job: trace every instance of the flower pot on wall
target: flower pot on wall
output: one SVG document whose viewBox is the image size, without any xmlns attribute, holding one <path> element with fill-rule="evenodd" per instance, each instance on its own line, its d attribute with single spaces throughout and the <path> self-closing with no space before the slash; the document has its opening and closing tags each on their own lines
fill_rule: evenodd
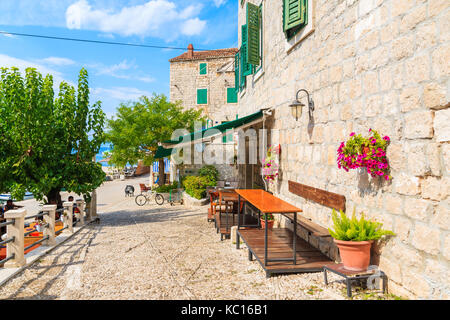
<svg viewBox="0 0 450 320">
<path fill-rule="evenodd" d="M 366 271 L 370 263 L 370 251 L 373 240 L 369 241 L 343 241 L 334 239 L 334 241 L 337 245 L 339 249 L 341 259 L 345 269 L 353 271 Z"/>
</svg>

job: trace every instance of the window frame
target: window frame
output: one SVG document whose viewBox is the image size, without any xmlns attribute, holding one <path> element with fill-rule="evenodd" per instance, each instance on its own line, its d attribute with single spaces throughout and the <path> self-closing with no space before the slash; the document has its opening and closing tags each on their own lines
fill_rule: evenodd
<svg viewBox="0 0 450 320">
<path fill-rule="evenodd" d="M 285 47 L 285 52 L 288 54 L 299 44 L 310 35 L 315 31 L 315 24 L 316 0 L 307 0 L 308 2 L 307 6 L 308 6 L 307 16 L 308 18 L 306 24 L 302 27 L 297 30 L 288 38 L 286 32 L 284 32 L 286 36 Z M 284 26 L 284 18 L 282 22 Z M 283 11 L 284 9 L 284 3 L 283 5 Z M 284 11 L 283 14 L 284 17 Z"/>
</svg>

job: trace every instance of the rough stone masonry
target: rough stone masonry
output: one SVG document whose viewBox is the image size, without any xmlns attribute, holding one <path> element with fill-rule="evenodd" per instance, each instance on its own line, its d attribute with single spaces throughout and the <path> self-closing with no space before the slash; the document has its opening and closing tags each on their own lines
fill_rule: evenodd
<svg viewBox="0 0 450 320">
<path fill-rule="evenodd" d="M 239 97 L 239 109 L 243 115 L 252 113 L 263 107 L 275 107 L 274 118 L 266 127 L 279 130 L 270 143 L 280 143 L 282 151 L 280 160 L 281 172 L 277 187 L 273 189 L 276 195 L 302 208 L 305 216 L 326 227 L 331 226 L 331 209 L 293 195 L 288 190 L 288 179 L 343 195 L 347 198 L 346 207 L 349 213 L 356 207 L 357 212 L 363 211 L 369 217 L 384 223 L 384 227 L 392 230 L 398 235 L 374 248 L 373 261 L 389 276 L 389 291 L 403 296 L 430 299 L 450 299 L 450 256 L 450 92 L 450 1 L 444 0 L 308 0 L 313 9 L 309 22 L 310 33 L 288 40 L 283 31 L 283 1 L 247 0 L 253 4 L 262 5 L 263 35 L 263 72 L 247 77 L 247 85 Z M 393 180 L 389 183 L 374 180 L 363 171 L 346 172 L 337 168 L 336 152 L 340 142 L 346 140 L 351 132 L 366 134 L 370 127 L 391 138 L 388 154 Z M 291 115 L 288 106 L 300 88 L 307 88 L 316 104 L 312 122 L 306 110 L 297 122 Z M 239 7 L 239 33 L 246 20 L 246 0 Z"/>
</svg>

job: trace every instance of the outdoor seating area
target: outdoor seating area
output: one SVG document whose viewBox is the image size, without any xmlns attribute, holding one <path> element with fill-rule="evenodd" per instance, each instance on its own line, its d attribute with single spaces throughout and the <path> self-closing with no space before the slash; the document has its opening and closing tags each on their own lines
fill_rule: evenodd
<svg viewBox="0 0 450 320">
<path fill-rule="evenodd" d="M 208 190 L 211 203 L 208 209 L 208 221 L 214 221 L 214 225 L 222 241 L 231 237 L 231 228 L 236 226 L 236 249 L 240 249 L 241 238 L 248 248 L 248 258 L 251 262 L 255 258 L 269 277 L 273 274 L 287 273 L 316 272 L 322 271 L 325 265 L 335 264 L 332 260 L 327 257 L 319 250 L 298 236 L 297 227 L 291 228 L 271 228 L 268 219 L 269 215 L 278 214 L 284 215 L 293 222 L 294 226 L 300 226 L 316 236 L 329 236 L 325 229 L 305 218 L 297 216 L 302 210 L 274 196 L 270 193 L 259 189 L 228 189 L 219 186 Z"/>
</svg>

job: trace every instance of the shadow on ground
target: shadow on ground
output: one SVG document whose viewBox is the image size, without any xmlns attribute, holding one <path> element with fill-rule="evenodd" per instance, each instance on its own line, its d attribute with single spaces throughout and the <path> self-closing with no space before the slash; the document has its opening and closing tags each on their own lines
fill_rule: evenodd
<svg viewBox="0 0 450 320">
<path fill-rule="evenodd" d="M 95 239 L 98 233 L 93 226 L 89 225 L 84 229 L 89 231 L 85 233 L 75 242 L 71 239 L 54 250 L 60 250 L 64 248 L 62 251 L 57 254 L 53 255 L 53 259 L 46 265 L 39 264 L 39 262 L 49 257 L 51 254 L 44 256 L 32 266 L 24 270 L 24 271 L 15 277 L 18 278 L 25 272 L 35 272 L 30 279 L 23 283 L 15 292 L 4 298 L 4 299 L 27 300 L 53 300 L 58 298 L 59 296 L 49 295 L 48 292 L 56 281 L 61 279 L 62 276 L 67 270 L 71 266 L 84 263 L 84 260 L 75 261 L 76 257 L 82 252 L 82 250 L 91 246 L 91 242 Z M 39 283 L 38 291 L 31 295 L 27 296 L 23 295 L 23 291 L 27 290 L 37 291 L 32 288 L 36 284 Z M 66 256 L 65 253 L 70 254 L 68 261 L 60 261 L 61 257 Z M 83 241 L 89 239 L 89 240 L 82 243 Z"/>
</svg>

